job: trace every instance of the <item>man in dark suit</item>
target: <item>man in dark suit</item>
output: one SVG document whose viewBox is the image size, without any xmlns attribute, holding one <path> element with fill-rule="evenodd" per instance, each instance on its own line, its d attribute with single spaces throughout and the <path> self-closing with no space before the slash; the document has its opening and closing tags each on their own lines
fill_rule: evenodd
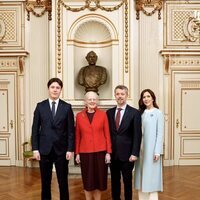
<svg viewBox="0 0 200 200">
<path fill-rule="evenodd" d="M 117 103 L 117 106 L 108 110 L 107 113 L 109 124 L 111 136 L 112 146 L 112 151 L 110 168 L 111 172 L 111 178 L 112 200 L 120 200 L 121 190 L 121 183 L 120 179 L 122 174 L 124 186 L 124 192 L 125 200 L 132 200 L 132 172 L 134 165 L 134 161 L 136 161 L 139 155 L 141 139 L 141 117 L 140 112 L 136 109 L 130 106 L 126 103 L 128 95 L 128 88 L 123 85 L 119 85 L 114 89 L 115 94 L 115 98 Z"/>
<path fill-rule="evenodd" d="M 72 110 L 71 105 L 59 99 L 63 85 L 62 81 L 57 78 L 51 78 L 48 82 L 49 99 L 43 101 L 37 104 L 34 114 L 32 129 L 32 149 L 36 160 L 39 160 L 41 176 L 42 185 L 41 200 L 51 200 L 51 185 L 53 162 L 55 165 L 57 177 L 60 193 L 60 200 L 69 200 L 68 183 L 68 163 L 72 156 L 74 149 L 74 116 Z"/>
</svg>

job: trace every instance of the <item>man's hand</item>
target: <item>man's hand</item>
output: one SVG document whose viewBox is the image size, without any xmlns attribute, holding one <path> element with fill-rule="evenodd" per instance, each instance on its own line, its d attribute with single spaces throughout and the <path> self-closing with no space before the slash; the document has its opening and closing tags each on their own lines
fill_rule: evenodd
<svg viewBox="0 0 200 200">
<path fill-rule="evenodd" d="M 137 156 L 131 155 L 129 159 L 130 162 L 133 162 L 137 160 L 139 158 L 135 157 Z"/>
<path fill-rule="evenodd" d="M 73 152 L 67 152 L 66 155 L 66 160 L 70 160 L 72 158 Z"/>
<path fill-rule="evenodd" d="M 38 150 L 34 151 L 33 152 L 33 156 L 36 160 L 40 161 L 40 154 Z"/>
<path fill-rule="evenodd" d="M 105 163 L 107 164 L 111 163 L 111 157 L 109 153 L 106 153 L 105 158 Z"/>
</svg>

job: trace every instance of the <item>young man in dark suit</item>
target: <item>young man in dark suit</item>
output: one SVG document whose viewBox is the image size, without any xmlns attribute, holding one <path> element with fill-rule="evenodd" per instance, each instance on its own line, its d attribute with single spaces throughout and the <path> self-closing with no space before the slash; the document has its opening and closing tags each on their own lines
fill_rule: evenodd
<svg viewBox="0 0 200 200">
<path fill-rule="evenodd" d="M 55 165 L 57 177 L 60 193 L 60 200 L 69 200 L 68 183 L 68 163 L 72 156 L 74 149 L 74 116 L 72 110 L 71 105 L 65 102 L 59 98 L 63 85 L 62 81 L 58 78 L 51 78 L 48 82 L 49 99 L 43 101 L 37 104 L 34 114 L 32 129 L 32 148 L 35 158 L 39 161 L 40 167 L 42 187 L 41 198 L 43 200 L 51 200 L 51 185 L 53 162 Z"/>
<path fill-rule="evenodd" d="M 124 186 L 124 192 L 125 200 L 132 200 L 132 172 L 134 165 L 134 161 L 136 161 L 139 155 L 141 140 L 142 133 L 141 132 L 141 117 L 140 112 L 136 109 L 130 106 L 126 103 L 128 96 L 128 88 L 123 85 L 118 85 L 114 90 L 116 102 L 117 102 L 117 106 L 108 110 L 107 113 L 108 118 L 112 144 L 112 151 L 110 168 L 111 172 L 111 178 L 112 200 L 120 200 L 121 190 L 121 183 L 120 179 L 122 174 Z"/>
</svg>

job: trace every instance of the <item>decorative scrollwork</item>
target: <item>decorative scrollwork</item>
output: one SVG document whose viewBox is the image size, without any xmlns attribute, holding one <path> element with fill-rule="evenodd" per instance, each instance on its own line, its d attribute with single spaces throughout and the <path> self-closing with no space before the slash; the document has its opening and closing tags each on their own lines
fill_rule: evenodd
<svg viewBox="0 0 200 200">
<path fill-rule="evenodd" d="M 30 0 L 26 0 L 26 3 L 27 17 L 28 22 L 30 19 L 30 11 L 34 16 L 39 17 L 43 16 L 47 11 L 48 13 L 48 19 L 51 20 L 52 4 L 51 0 L 36 0 L 32 1 Z M 35 11 L 37 10 L 35 9 L 41 9 L 39 13 Z"/>
<path fill-rule="evenodd" d="M 0 19 L 0 43 L 3 43 L 3 40 L 6 34 L 6 26 L 4 21 L 1 17 Z"/>
<path fill-rule="evenodd" d="M 124 4 L 126 0 L 122 0 L 121 3 L 115 6 L 111 7 L 105 7 L 100 4 L 100 0 L 85 0 L 85 5 L 81 7 L 77 8 L 73 8 L 65 4 L 66 3 L 62 0 L 59 0 L 61 4 L 65 7 L 65 9 L 73 12 L 77 12 L 82 11 L 86 9 L 89 9 L 90 11 L 94 11 L 98 9 L 105 10 L 103 11 L 111 12 L 117 10 Z"/>
<path fill-rule="evenodd" d="M 140 17 L 139 12 L 141 11 L 147 16 L 152 16 L 157 10 L 158 12 L 158 17 L 159 21 L 161 18 L 161 11 L 163 3 L 162 4 L 163 0 L 136 0 L 136 19 L 139 20 L 139 15 Z M 151 10 L 152 11 L 147 11 L 147 8 Z"/>
<path fill-rule="evenodd" d="M 190 17 L 186 20 L 185 21 L 183 24 L 183 32 L 184 36 L 186 39 L 186 41 L 192 42 L 196 42 L 199 38 L 199 44 L 200 42 L 200 18 L 199 20 L 192 16 Z M 183 41 L 185 41 L 184 39 Z"/>
</svg>

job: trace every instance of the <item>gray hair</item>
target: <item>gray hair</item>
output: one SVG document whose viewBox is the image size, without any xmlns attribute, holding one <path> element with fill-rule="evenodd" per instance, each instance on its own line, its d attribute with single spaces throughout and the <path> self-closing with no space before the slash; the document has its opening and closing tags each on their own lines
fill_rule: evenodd
<svg viewBox="0 0 200 200">
<path fill-rule="evenodd" d="M 117 89 L 125 90 L 125 91 L 128 95 L 128 88 L 124 85 L 117 85 L 114 90 L 115 93 Z"/>
</svg>

